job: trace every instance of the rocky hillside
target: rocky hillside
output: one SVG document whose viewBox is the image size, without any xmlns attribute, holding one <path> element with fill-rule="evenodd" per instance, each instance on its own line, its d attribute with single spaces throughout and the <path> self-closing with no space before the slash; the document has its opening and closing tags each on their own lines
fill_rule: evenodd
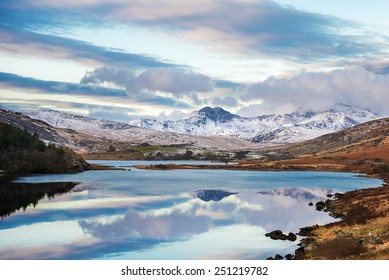
<svg viewBox="0 0 389 280">
<path fill-rule="evenodd" d="M 293 146 L 287 149 L 290 153 L 295 155 L 314 154 L 319 157 L 343 157 L 364 160 L 368 159 L 378 161 L 389 161 L 389 118 L 384 118 L 365 123 L 333 133 L 325 135 L 319 137 Z"/>
</svg>

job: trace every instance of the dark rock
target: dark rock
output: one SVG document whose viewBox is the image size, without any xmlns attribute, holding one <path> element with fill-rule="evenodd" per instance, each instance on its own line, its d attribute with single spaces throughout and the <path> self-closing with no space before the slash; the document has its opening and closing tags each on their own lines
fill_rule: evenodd
<svg viewBox="0 0 389 280">
<path fill-rule="evenodd" d="M 340 218 L 344 216 L 340 213 L 330 213 L 329 215 L 332 217 L 338 219 L 336 218 Z"/>
<path fill-rule="evenodd" d="M 287 240 L 292 241 L 292 242 L 297 240 L 297 236 L 293 233 L 291 231 L 288 235 L 284 234 L 281 230 L 275 230 L 273 231 L 264 235 L 267 237 L 269 237 L 274 240 Z"/>
<path fill-rule="evenodd" d="M 294 258 L 295 257 L 291 254 L 287 254 L 286 256 L 285 254 L 285 259 L 288 260 L 293 260 Z"/>
<path fill-rule="evenodd" d="M 311 231 L 317 227 L 317 225 L 313 226 L 309 226 L 301 228 L 300 229 L 298 233 L 299 236 L 308 236 Z"/>
<path fill-rule="evenodd" d="M 273 257 L 269 257 L 265 260 L 274 260 L 274 258 Z"/>
<path fill-rule="evenodd" d="M 302 246 L 298 248 L 295 250 L 296 255 L 297 254 L 300 253 L 304 253 L 305 251 L 304 247 Z"/>
<path fill-rule="evenodd" d="M 345 195 L 342 193 L 335 193 L 334 197 L 335 195 L 335 198 L 339 198 Z"/>
<path fill-rule="evenodd" d="M 274 258 L 276 260 L 283 260 L 284 258 L 284 257 L 278 254 L 276 254 Z"/>
<path fill-rule="evenodd" d="M 281 230 L 275 230 L 273 231 L 265 234 L 266 237 L 270 237 L 271 239 L 276 240 L 280 239 L 283 234 Z"/>
<path fill-rule="evenodd" d="M 293 242 L 297 240 L 297 236 L 293 233 L 291 231 L 288 235 L 288 240 Z"/>
<path fill-rule="evenodd" d="M 320 201 L 315 204 L 316 208 L 317 211 L 321 211 L 325 209 L 326 207 L 326 203 L 324 201 Z"/>
<path fill-rule="evenodd" d="M 313 202 L 311 202 L 307 205 L 312 206 L 314 205 Z"/>
<path fill-rule="evenodd" d="M 305 254 L 305 250 L 304 247 L 300 247 L 296 249 L 295 252 L 294 259 L 296 260 L 300 260 L 304 259 Z"/>
<path fill-rule="evenodd" d="M 329 198 L 331 198 L 335 195 L 331 194 L 327 194 L 328 199 Z"/>
<path fill-rule="evenodd" d="M 338 236 L 336 237 L 348 237 L 352 235 L 350 235 L 345 233 L 344 231 L 340 230 L 338 231 L 333 232 Z"/>
</svg>

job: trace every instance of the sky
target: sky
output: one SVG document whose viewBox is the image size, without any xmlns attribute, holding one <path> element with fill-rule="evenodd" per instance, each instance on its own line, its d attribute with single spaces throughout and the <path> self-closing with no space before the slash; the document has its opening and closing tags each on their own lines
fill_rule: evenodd
<svg viewBox="0 0 389 280">
<path fill-rule="evenodd" d="M 172 119 L 184 118 L 194 111 L 206 106 L 221 107 L 233 113 L 248 117 L 270 114 L 290 113 L 297 110 L 323 111 L 341 103 L 367 109 L 382 115 L 389 115 L 389 18 L 387 14 L 389 2 L 385 0 L 358 1 L 312 0 L 204 0 L 190 1 L 168 0 L 70 0 L 66 1 L 46 0 L 14 0 L 0 2 L 0 106 L 24 110 L 51 109 L 93 117 L 122 121 L 129 121 L 141 118 Z"/>
</svg>

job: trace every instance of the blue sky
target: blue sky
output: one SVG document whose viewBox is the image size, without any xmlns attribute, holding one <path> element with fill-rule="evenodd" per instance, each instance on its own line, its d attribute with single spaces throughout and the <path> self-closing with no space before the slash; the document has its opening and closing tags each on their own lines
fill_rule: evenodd
<svg viewBox="0 0 389 280">
<path fill-rule="evenodd" d="M 369 109 L 380 114 L 389 115 L 387 106 L 389 82 L 389 19 L 385 13 L 389 8 L 389 2 L 382 0 L 363 1 L 303 0 L 205 0 L 189 1 L 167 0 L 144 1 L 138 0 L 71 0 L 67 1 L 37 0 L 16 0 L 0 2 L 0 105 L 23 109 L 47 108 L 96 117 L 126 121 L 143 117 L 166 119 L 177 119 L 205 106 L 219 106 L 244 116 L 291 112 L 298 109 L 317 110 L 327 109 L 339 102 Z"/>
</svg>

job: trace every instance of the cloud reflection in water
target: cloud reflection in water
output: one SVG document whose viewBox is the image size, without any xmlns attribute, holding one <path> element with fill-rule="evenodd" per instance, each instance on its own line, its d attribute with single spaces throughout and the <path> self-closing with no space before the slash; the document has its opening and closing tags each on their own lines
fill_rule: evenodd
<svg viewBox="0 0 389 280">
<path fill-rule="evenodd" d="M 185 258 L 185 254 L 179 256 L 180 246 L 187 246 L 192 243 L 196 244 L 196 239 L 204 239 L 213 244 L 212 246 L 204 246 L 202 257 L 206 258 L 211 257 L 224 258 L 220 255 L 221 251 L 226 256 L 236 256 L 236 250 L 235 245 L 232 252 L 227 250 L 232 246 L 222 242 L 223 238 L 214 232 L 222 232 L 228 228 L 229 232 L 240 232 L 234 237 L 224 233 L 225 238 L 237 243 L 244 250 L 242 244 L 249 242 L 251 248 L 272 250 L 268 248 L 274 246 L 282 247 L 281 241 L 271 241 L 263 236 L 266 231 L 277 229 L 296 232 L 300 227 L 316 223 L 321 224 L 329 222 L 331 219 L 326 213 L 318 212 L 307 204 L 314 199 L 324 199 L 330 191 L 325 189 L 294 188 L 262 192 L 244 191 L 234 194 L 229 194 L 218 201 L 195 198 L 164 208 L 147 210 L 140 212 L 130 209 L 123 218 L 117 219 L 110 223 L 103 223 L 98 220 L 90 219 L 81 220 L 79 223 L 84 232 L 102 240 L 102 242 L 121 242 L 136 241 L 143 248 L 142 257 L 157 257 L 159 251 L 173 243 L 176 251 L 173 258 Z M 132 258 L 140 252 L 138 247 L 133 251 L 124 251 L 118 255 L 125 258 Z M 252 232 L 258 232 L 257 241 L 252 241 Z M 251 256 L 254 252 L 245 252 Z M 208 240 L 212 235 L 215 240 Z M 244 256 L 245 251 L 238 254 Z M 220 244 L 219 248 L 214 244 Z M 195 248 L 190 249 L 195 252 Z"/>
<path fill-rule="evenodd" d="M 297 232 L 300 227 L 315 224 L 323 224 L 332 221 L 328 214 L 316 211 L 314 207 L 309 207 L 308 203 L 325 199 L 330 187 L 346 190 L 362 187 L 375 186 L 379 183 L 374 179 L 357 177 L 353 174 L 341 173 L 305 172 L 273 172 L 196 170 L 158 171 L 142 171 L 136 169 L 132 172 L 118 171 L 86 172 L 78 174 L 31 176 L 18 179 L 16 183 L 83 182 L 68 192 L 50 199 L 44 197 L 34 208 L 28 207 L 25 212 L 18 211 L 0 221 L 0 259 L 218 259 L 262 259 L 277 253 L 284 254 L 293 252 L 297 242 L 275 241 L 265 237 L 265 233 L 278 228 L 285 232 Z M 130 164 L 126 161 L 122 161 L 126 167 Z M 292 188 L 297 185 L 303 188 Z M 313 189 L 309 186 L 321 187 Z"/>
</svg>

